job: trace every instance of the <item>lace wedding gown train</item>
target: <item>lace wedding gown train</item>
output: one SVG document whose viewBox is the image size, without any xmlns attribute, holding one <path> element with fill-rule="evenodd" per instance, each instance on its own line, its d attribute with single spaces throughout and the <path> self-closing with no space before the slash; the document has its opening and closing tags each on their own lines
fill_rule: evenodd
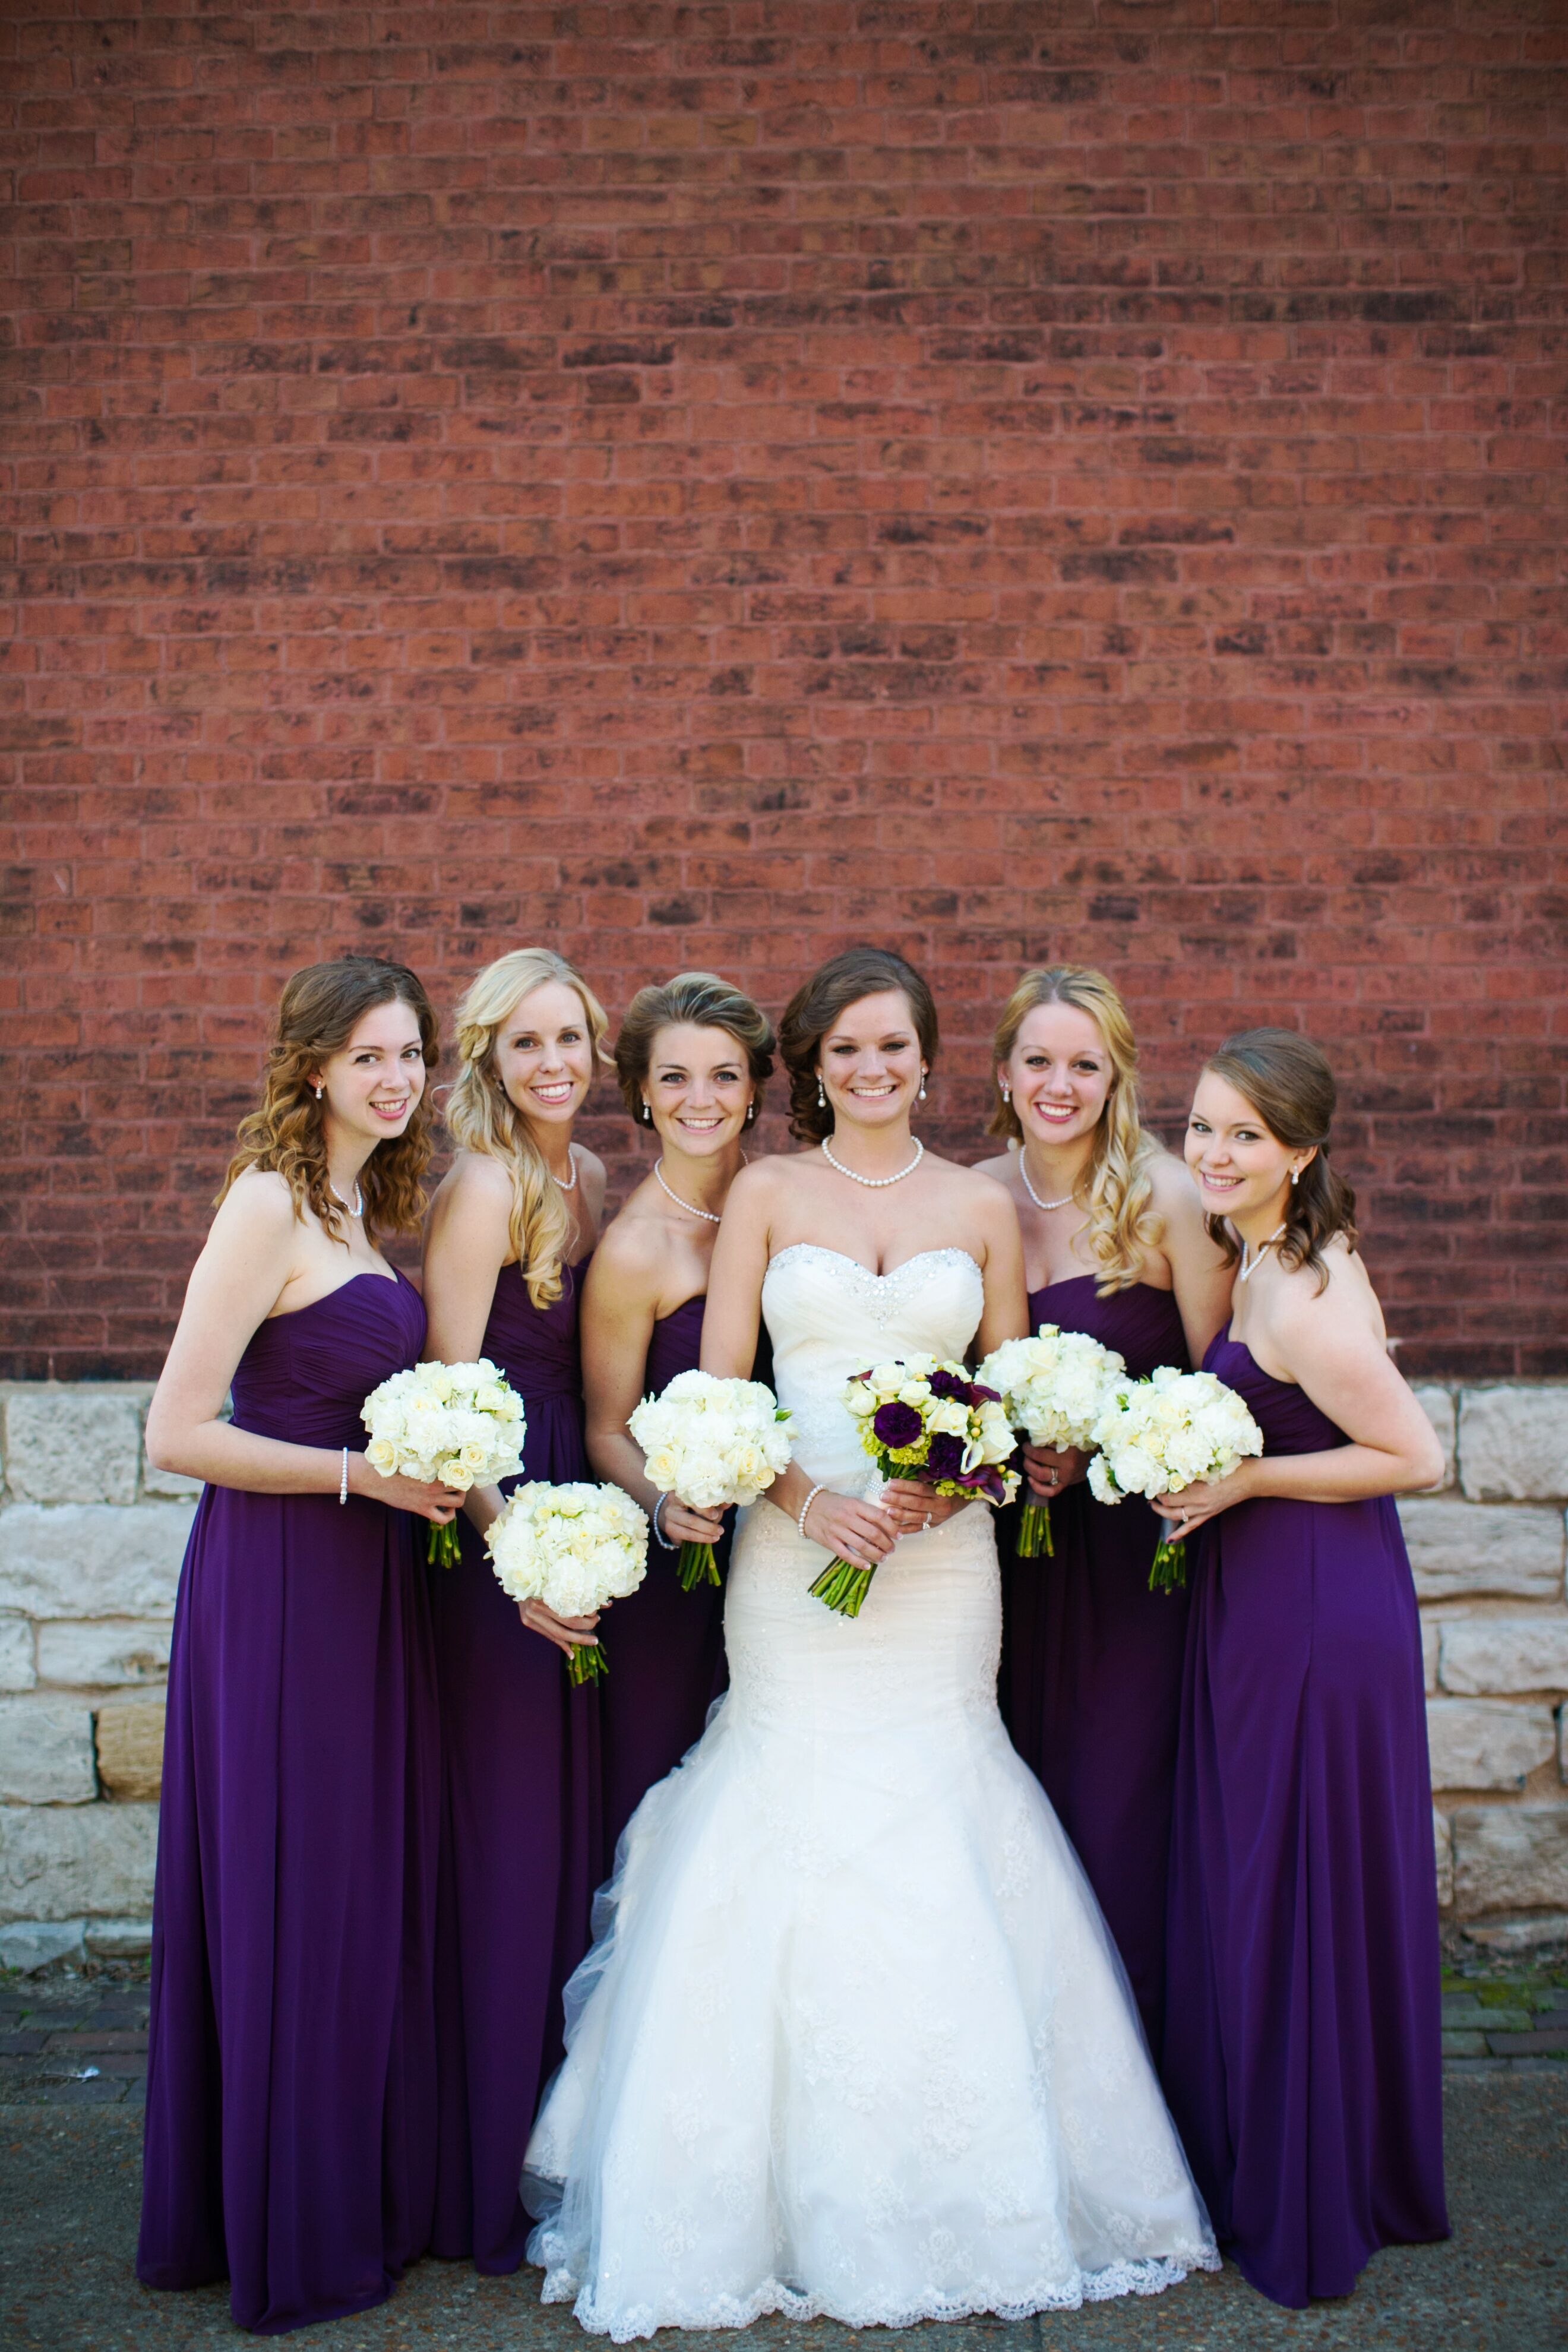
<svg viewBox="0 0 1568 2352">
<path fill-rule="evenodd" d="M 766 2312 L 889 2326 L 986 2311 L 1009 2317 L 1167 2285 L 1218 2257 L 1142 2042 L 1126 1982 L 1080 1868 L 1037 1782 L 1011 1748 L 995 1707 L 999 1580 L 990 1515 L 978 1505 L 900 1544 L 879 1570 L 858 1620 L 837 1617 L 808 1593 L 826 1556 L 764 1497 L 737 1538 L 724 1611 L 731 1686 L 686 1760 L 643 1799 L 595 1909 L 595 1944 L 568 1988 L 568 2054 L 532 2132 L 524 2182 L 547 2301 L 573 2300 L 584 2327 L 624 2342 L 665 2326 L 742 2326 Z M 838 1396 L 852 1370 L 918 1349 L 961 1356 L 979 1325 L 984 1286 L 967 1253 L 931 1250 L 881 1277 L 831 1249 L 796 1244 L 772 1260 L 763 1292 L 781 1401 L 792 1410 L 797 1458 L 814 1478 L 864 1491 L 870 1468 Z"/>
</svg>

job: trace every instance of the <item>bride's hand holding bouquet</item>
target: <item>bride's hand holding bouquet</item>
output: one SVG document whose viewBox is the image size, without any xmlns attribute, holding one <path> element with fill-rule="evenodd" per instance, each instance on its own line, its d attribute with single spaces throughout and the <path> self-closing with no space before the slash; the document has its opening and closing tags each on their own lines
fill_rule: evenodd
<svg viewBox="0 0 1568 2352">
<path fill-rule="evenodd" d="M 940 1499 L 961 1505 L 978 1498 L 997 1506 L 1012 1497 L 1018 1475 L 1009 1465 L 1016 1448 L 1012 1430 L 998 1392 L 974 1379 L 962 1363 L 920 1356 L 878 1365 L 848 1381 L 843 1397 L 889 1495 L 898 1490 L 898 1501 L 889 1507 L 894 1534 L 915 1531 L 914 1512 L 921 1528 L 933 1524 Z M 876 1569 L 839 1553 L 809 1588 L 814 1595 L 842 1615 L 858 1616 Z"/>
</svg>

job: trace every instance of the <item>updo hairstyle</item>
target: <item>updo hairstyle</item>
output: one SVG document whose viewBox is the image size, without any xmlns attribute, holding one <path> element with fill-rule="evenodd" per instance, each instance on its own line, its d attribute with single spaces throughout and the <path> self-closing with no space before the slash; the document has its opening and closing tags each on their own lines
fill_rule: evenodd
<svg viewBox="0 0 1568 2352">
<path fill-rule="evenodd" d="M 216 1202 L 221 1202 L 242 1172 L 253 1168 L 279 1172 L 289 1185 L 298 1219 L 310 1212 L 330 1237 L 345 1243 L 343 1207 L 331 1192 L 326 1157 L 324 1101 L 318 1101 L 310 1080 L 324 1062 L 347 1045 L 362 1018 L 382 1005 L 399 1001 L 415 1012 L 426 1070 L 438 1062 L 438 1024 L 427 994 L 415 972 L 400 964 L 369 955 L 351 955 L 303 968 L 291 975 L 283 989 L 267 1055 L 262 1103 L 240 1122 L 236 1148 Z M 425 1209 L 423 1178 L 433 1153 L 433 1112 L 426 1092 L 416 1105 L 403 1134 L 376 1143 L 359 1177 L 366 1232 L 417 1233 Z"/>
<path fill-rule="evenodd" d="M 1087 1212 L 1089 1244 L 1098 1266 L 1097 1295 L 1106 1297 L 1140 1280 L 1145 1252 L 1160 1246 L 1163 1223 L 1152 1207 L 1152 1163 L 1159 1156 L 1160 1145 L 1142 1126 L 1138 1087 L 1138 1053 L 1133 1031 L 1122 998 L 1107 976 L 1093 968 L 1065 964 L 1026 971 L 1004 1008 L 994 1034 L 992 1054 L 993 1108 L 986 1132 L 1023 1146 L 1023 1131 L 1016 1111 L 1001 1092 L 997 1068 L 1010 1058 L 1027 1014 L 1044 1004 L 1065 1004 L 1084 1012 L 1095 1023 L 1111 1065 L 1111 1085 L 1093 1140 L 1093 1150 L 1079 1200 Z"/>
<path fill-rule="evenodd" d="M 1276 1139 L 1293 1150 L 1315 1147 L 1315 1155 L 1286 1194 L 1286 1230 L 1277 1251 L 1281 1264 L 1317 1272 L 1320 1292 L 1328 1280 L 1321 1250 L 1338 1234 L 1353 1252 L 1357 1244 L 1353 1190 L 1329 1166 L 1330 1131 L 1338 1093 L 1328 1058 L 1313 1042 L 1291 1031 L 1266 1026 L 1232 1035 L 1204 1066 L 1243 1095 Z M 1223 1218 L 1205 1214 L 1205 1228 L 1230 1265 L 1240 1262 L 1240 1247 Z"/>
<path fill-rule="evenodd" d="M 524 1118 L 510 1102 L 495 1066 L 494 1050 L 499 1034 L 523 999 L 545 983 L 557 982 L 572 990 L 579 999 L 595 1064 L 609 1061 L 604 1044 L 608 1018 L 587 982 L 564 958 L 546 947 L 514 950 L 491 962 L 476 977 L 457 1010 L 457 1030 L 461 1068 L 446 1107 L 446 1124 L 458 1148 L 496 1158 L 510 1172 L 513 1196 L 509 1225 L 510 1243 L 534 1307 L 546 1307 L 563 1295 L 562 1261 L 572 1230 L 567 1204 Z"/>
<path fill-rule="evenodd" d="M 666 983 L 643 986 L 628 1005 L 615 1047 L 615 1065 L 622 1098 L 634 1123 L 645 1124 L 643 1087 L 649 1075 L 655 1038 L 660 1030 L 685 1023 L 726 1033 L 744 1057 L 755 1089 L 754 1105 L 760 1109 L 763 1088 L 773 1071 L 774 1037 L 771 1023 L 755 1002 L 734 985 L 705 971 L 678 973 Z"/>
<path fill-rule="evenodd" d="M 891 991 L 902 992 L 909 1003 L 922 1057 L 928 1066 L 934 1064 L 939 1044 L 938 1016 L 933 996 L 924 978 L 896 951 L 869 946 L 855 946 L 827 960 L 794 993 L 780 1022 L 777 1044 L 790 1081 L 790 1132 L 798 1141 L 818 1143 L 833 1133 L 834 1115 L 831 1106 L 818 1104 L 817 1055 L 822 1041 L 850 1005 L 868 996 Z"/>
</svg>

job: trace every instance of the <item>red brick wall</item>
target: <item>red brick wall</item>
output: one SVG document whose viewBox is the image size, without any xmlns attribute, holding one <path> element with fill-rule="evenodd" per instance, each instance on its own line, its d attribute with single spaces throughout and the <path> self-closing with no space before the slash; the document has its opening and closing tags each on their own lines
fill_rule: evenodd
<svg viewBox="0 0 1568 2352">
<path fill-rule="evenodd" d="M 350 944 L 406 955 L 446 1002 L 492 952 L 543 936 L 580 957 L 614 1006 L 644 977 L 701 962 L 747 979 L 773 1004 L 823 951 L 859 935 L 899 942 L 933 972 L 949 1027 L 930 1131 L 973 1157 L 993 1010 L 1025 960 L 1067 955 L 1104 963 L 1135 1004 L 1159 1112 L 1179 1111 L 1198 1055 L 1234 1024 L 1300 1022 L 1332 1047 L 1346 1082 L 1342 1148 L 1407 1366 L 1479 1375 L 1568 1371 L 1568 1318 L 1542 1272 L 1563 1237 L 1563 1024 L 1550 953 L 1564 898 L 1553 817 L 1563 696 L 1565 18 L 1542 0 L 795 0 L 795 5 L 205 8 L 19 0 L 5 15 L 4 434 L 10 968 L 4 1370 L 66 1375 L 154 1368 L 281 977 Z M 592 1139 L 633 1149 L 606 1108 Z"/>
</svg>

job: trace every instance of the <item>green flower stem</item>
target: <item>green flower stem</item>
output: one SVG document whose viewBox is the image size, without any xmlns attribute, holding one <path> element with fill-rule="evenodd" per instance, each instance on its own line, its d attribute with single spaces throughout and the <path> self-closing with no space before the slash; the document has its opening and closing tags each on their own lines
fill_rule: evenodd
<svg viewBox="0 0 1568 2352">
<path fill-rule="evenodd" d="M 721 1580 L 717 1567 L 713 1547 L 710 1544 L 682 1542 L 678 1565 L 678 1578 L 682 1590 L 689 1592 L 701 1584 L 720 1586 Z"/>
<path fill-rule="evenodd" d="M 581 1686 L 602 1679 L 608 1674 L 608 1664 L 601 1645 L 596 1643 L 590 1644 L 574 1644 L 567 1659 L 568 1680 L 573 1685 Z"/>
<path fill-rule="evenodd" d="M 1187 1582 L 1185 1542 L 1163 1536 L 1156 1551 L 1149 1580 L 1149 1590 L 1171 1591 L 1185 1588 Z"/>
<path fill-rule="evenodd" d="M 428 1528 L 427 1557 L 431 1565 L 449 1570 L 460 1562 L 461 1549 L 458 1522 L 455 1518 L 442 1526 L 431 1521 Z"/>
<path fill-rule="evenodd" d="M 837 1612 L 850 1617 L 858 1617 L 870 1584 L 875 1569 L 860 1567 L 842 1558 L 835 1558 L 809 1588 L 810 1592 Z"/>
<path fill-rule="evenodd" d="M 1017 1556 L 1021 1558 L 1056 1557 L 1049 1504 L 1031 1496 L 1024 1505 L 1016 1549 Z"/>
</svg>

